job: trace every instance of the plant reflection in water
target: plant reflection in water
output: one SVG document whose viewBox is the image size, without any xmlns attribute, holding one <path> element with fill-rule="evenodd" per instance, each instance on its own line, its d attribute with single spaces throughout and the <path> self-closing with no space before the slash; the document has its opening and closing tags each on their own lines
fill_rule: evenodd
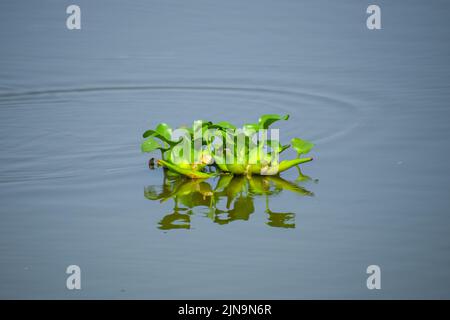
<svg viewBox="0 0 450 320">
<path fill-rule="evenodd" d="M 299 171 L 299 176 L 295 182 L 288 181 L 278 176 L 256 176 L 248 177 L 244 176 L 222 175 L 215 179 L 204 180 L 173 176 L 164 171 L 164 180 L 162 186 L 149 186 L 144 189 L 144 194 L 147 199 L 154 201 L 158 200 L 162 203 L 171 199 L 175 202 L 173 211 L 162 218 L 158 224 L 158 228 L 162 230 L 181 229 L 191 229 L 191 217 L 194 213 L 193 209 L 197 207 L 207 208 L 207 216 L 215 223 L 222 225 L 238 220 L 249 220 L 251 215 L 255 210 L 254 201 L 258 198 L 265 199 L 265 212 L 268 216 L 266 224 L 271 227 L 288 228 L 295 228 L 295 213 L 287 212 L 277 212 L 270 210 L 269 201 L 271 197 L 280 193 L 285 190 L 304 196 L 313 196 L 313 193 L 298 184 L 312 179 Z"/>
</svg>

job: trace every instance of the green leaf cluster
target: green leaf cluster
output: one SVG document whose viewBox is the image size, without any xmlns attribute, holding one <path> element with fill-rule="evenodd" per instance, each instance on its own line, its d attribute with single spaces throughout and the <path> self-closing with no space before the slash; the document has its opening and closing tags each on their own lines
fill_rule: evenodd
<svg viewBox="0 0 450 320">
<path fill-rule="evenodd" d="M 173 139 L 173 130 L 167 123 L 160 123 L 153 129 L 145 131 L 143 135 L 144 140 L 141 145 L 142 152 L 150 153 L 159 150 L 161 154 L 161 158 L 157 163 L 165 168 L 175 175 L 180 175 L 195 179 L 205 179 L 220 174 L 242 175 L 277 174 L 303 163 L 312 161 L 312 157 L 300 157 L 309 153 L 314 146 L 311 142 L 298 138 L 291 139 L 291 144 L 281 145 L 278 141 L 270 140 L 263 136 L 258 135 L 259 129 L 267 129 L 275 122 L 289 119 L 289 115 L 265 114 L 260 117 L 257 123 L 247 123 L 240 128 L 226 121 L 214 123 L 210 121 L 194 121 L 193 126 L 185 129 L 188 135 L 177 139 Z M 297 158 L 280 161 L 276 155 L 292 147 L 297 153 Z M 182 161 L 172 159 L 174 154 L 182 156 L 183 144 L 187 144 L 190 154 L 184 156 Z M 198 153 L 197 159 L 193 156 Z"/>
</svg>

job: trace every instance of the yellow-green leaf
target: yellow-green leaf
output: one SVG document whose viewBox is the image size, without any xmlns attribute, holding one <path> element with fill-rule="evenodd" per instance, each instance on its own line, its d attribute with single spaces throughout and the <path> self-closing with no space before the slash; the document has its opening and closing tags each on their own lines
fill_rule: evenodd
<svg viewBox="0 0 450 320">
<path fill-rule="evenodd" d="M 314 146 L 314 144 L 308 141 L 300 139 L 301 138 L 293 138 L 291 141 L 292 147 L 296 150 L 299 155 L 302 154 L 307 154 Z"/>
</svg>

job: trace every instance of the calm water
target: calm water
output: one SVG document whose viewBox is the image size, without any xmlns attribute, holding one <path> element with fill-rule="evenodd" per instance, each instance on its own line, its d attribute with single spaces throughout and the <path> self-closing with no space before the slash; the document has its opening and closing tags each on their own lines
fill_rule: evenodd
<svg viewBox="0 0 450 320">
<path fill-rule="evenodd" d="M 370 31 L 365 26 L 367 1 L 134 1 L 127 5 L 122 1 L 81 1 L 82 31 L 68 31 L 65 26 L 67 3 L 56 1 L 1 1 L 0 11 L 0 298 L 450 298 L 450 123 L 450 35 L 448 23 L 449 1 L 375 1 L 382 9 L 382 30 Z M 295 135 L 317 143 L 312 153 L 315 160 L 302 166 L 303 173 L 311 178 L 298 181 L 295 169 L 282 174 L 283 181 L 270 181 L 271 191 L 261 193 L 245 179 L 231 180 L 232 188 L 218 188 L 219 179 L 203 182 L 165 181 L 162 170 L 148 170 L 148 155 L 140 153 L 141 132 L 163 121 L 175 126 L 191 123 L 194 119 L 226 120 L 240 124 L 254 121 L 263 113 L 288 113 L 292 117 L 281 125 L 281 139 L 287 141 Z M 82 291 L 67 291 L 65 268 L 72 263 L 82 267 Z M 374 263 L 382 267 L 382 290 L 366 289 L 366 267 Z M 173 187 L 181 185 L 187 191 L 175 200 Z M 215 198 L 215 212 L 209 208 L 210 198 Z"/>
</svg>

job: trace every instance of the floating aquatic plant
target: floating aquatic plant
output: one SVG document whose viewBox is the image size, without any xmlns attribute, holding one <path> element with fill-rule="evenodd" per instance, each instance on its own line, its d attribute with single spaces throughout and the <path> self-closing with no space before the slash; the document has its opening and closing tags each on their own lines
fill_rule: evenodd
<svg viewBox="0 0 450 320">
<path fill-rule="evenodd" d="M 221 174 L 244 175 L 276 175 L 300 164 L 312 161 L 312 157 L 302 157 L 310 152 L 314 145 L 310 142 L 297 138 L 291 139 L 291 144 L 283 145 L 278 140 L 278 129 L 268 129 L 274 122 L 289 119 L 289 115 L 266 114 L 260 117 L 257 123 L 245 124 L 242 128 L 238 128 L 234 125 L 225 121 L 214 123 L 210 121 L 195 120 L 192 127 L 181 127 L 174 130 L 166 123 L 160 123 L 153 129 L 145 131 L 143 135 L 145 139 L 141 146 L 143 152 L 153 152 L 159 150 L 161 154 L 161 158 L 157 160 L 157 164 L 167 169 L 170 174 L 186 176 L 195 179 L 205 179 Z M 292 147 L 297 153 L 297 158 L 279 161 L 279 154 Z M 270 138 L 267 137 L 270 131 Z"/>
</svg>

